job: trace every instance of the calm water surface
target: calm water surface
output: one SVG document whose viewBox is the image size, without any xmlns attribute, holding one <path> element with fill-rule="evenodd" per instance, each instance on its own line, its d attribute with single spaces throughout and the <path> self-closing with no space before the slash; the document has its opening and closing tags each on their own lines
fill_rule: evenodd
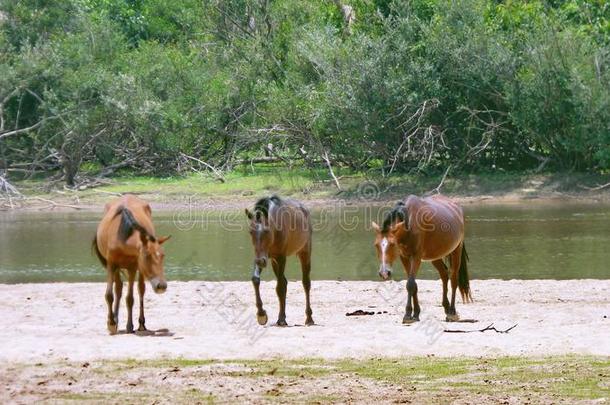
<svg viewBox="0 0 610 405">
<path fill-rule="evenodd" d="M 521 203 L 514 205 L 466 206 L 467 222 L 466 244 L 470 258 L 471 278 L 530 279 L 610 278 L 610 205 Z M 0 283 L 67 281 L 104 281 L 104 271 L 91 253 L 89 246 L 101 214 L 89 213 L 0 213 Z M 154 215 L 158 235 L 172 234 L 172 239 L 166 245 L 166 272 L 170 280 L 249 280 L 253 255 L 243 211 L 220 213 L 192 212 L 158 213 Z M 314 255 L 312 273 L 313 279 L 377 280 L 377 264 L 372 244 L 373 236 L 369 221 L 382 217 L 384 211 L 374 207 L 361 208 L 343 207 L 324 212 L 314 211 Z M 289 258 L 286 272 L 289 279 L 300 279 L 300 267 L 296 258 Z M 419 274 L 420 278 L 437 279 L 438 275 L 429 263 L 424 263 Z M 396 262 L 395 277 L 402 278 L 404 274 Z M 262 274 L 267 280 L 272 278 L 272 270 L 268 269 Z"/>
</svg>

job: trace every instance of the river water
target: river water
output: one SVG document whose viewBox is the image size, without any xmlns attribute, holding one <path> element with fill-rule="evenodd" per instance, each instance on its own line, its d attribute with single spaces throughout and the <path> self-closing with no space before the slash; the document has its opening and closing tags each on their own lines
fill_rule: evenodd
<svg viewBox="0 0 610 405">
<path fill-rule="evenodd" d="M 532 202 L 507 205 L 466 205 L 466 244 L 470 259 L 469 264 L 471 279 L 553 279 L 610 278 L 610 205 Z M 89 213 L 18 212 L 0 214 L 0 283 L 104 281 L 104 271 L 91 253 L 90 243 L 101 214 Z M 246 227 L 246 219 L 242 210 L 222 212 L 156 212 L 154 217 L 158 235 L 172 234 L 172 239 L 166 243 L 166 273 L 169 280 L 249 280 L 253 253 Z M 314 238 L 312 278 L 328 280 L 377 280 L 377 266 L 373 245 L 373 233 L 370 229 L 371 220 L 381 221 L 385 208 L 340 206 L 331 209 L 314 211 Z M 300 280 L 300 267 L 297 258 L 289 258 L 287 266 L 287 277 L 293 280 Z M 419 274 L 420 278 L 435 279 L 439 276 L 430 264 L 424 263 Z M 405 278 L 398 261 L 395 266 L 395 278 Z M 269 268 L 263 274 L 263 279 L 273 279 Z"/>
</svg>

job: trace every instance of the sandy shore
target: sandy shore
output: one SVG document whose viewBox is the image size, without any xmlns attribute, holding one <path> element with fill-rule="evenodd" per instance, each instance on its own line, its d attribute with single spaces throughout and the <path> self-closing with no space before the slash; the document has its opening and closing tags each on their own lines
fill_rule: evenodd
<svg viewBox="0 0 610 405">
<path fill-rule="evenodd" d="M 271 322 L 263 328 L 255 323 L 252 286 L 244 282 L 171 282 L 167 293 L 163 295 L 146 294 L 147 328 L 158 331 L 154 336 L 119 335 L 108 336 L 105 325 L 104 285 L 99 283 L 0 285 L 0 314 L 5 325 L 0 331 L 0 359 L 5 362 L 42 362 L 46 360 L 155 359 L 183 357 L 197 359 L 244 359 L 318 357 L 325 358 L 428 355 L 445 356 L 476 356 L 578 354 L 610 355 L 610 280 L 544 281 L 472 281 L 475 303 L 457 306 L 462 319 L 476 319 L 478 323 L 446 323 L 440 301 L 440 282 L 421 280 L 419 286 L 423 321 L 411 326 L 401 325 L 406 295 L 403 283 L 317 281 L 313 283 L 312 298 L 316 326 L 304 327 L 304 299 L 301 284 L 293 281 L 289 285 L 287 319 L 290 326 L 285 328 L 272 326 L 278 308 L 274 282 L 262 282 L 262 295 Z M 510 333 L 500 334 L 493 331 L 468 333 L 446 333 L 445 329 L 473 330 L 483 328 L 492 323 L 500 330 L 518 324 Z M 377 312 L 371 316 L 346 317 L 346 313 L 359 309 Z M 125 311 L 123 302 L 120 317 L 120 329 L 125 329 Z"/>
<path fill-rule="evenodd" d="M 553 189 L 543 189 L 518 187 L 507 191 L 500 191 L 489 194 L 463 194 L 447 193 L 446 195 L 461 205 L 528 204 L 559 204 L 566 203 L 589 204 L 610 204 L 610 189 L 590 191 L 580 189 L 564 192 Z M 217 211 L 238 210 L 252 206 L 256 199 L 271 192 L 263 191 L 243 194 L 237 193 L 218 194 L 168 193 L 158 190 L 149 190 L 135 193 L 150 203 L 154 211 L 199 210 Z M 37 195 L 15 198 L 9 201 L 5 196 L 0 196 L 0 211 L 44 211 L 61 212 L 88 211 L 101 212 L 107 202 L 121 195 L 120 193 L 97 191 L 92 193 L 84 194 L 77 192 L 44 194 L 44 198 Z M 303 195 L 298 193 L 291 196 L 301 201 L 308 207 L 313 209 L 331 206 L 369 206 L 373 205 L 384 206 L 391 206 L 399 199 L 405 198 L 409 193 L 384 193 L 372 199 L 355 196 L 342 197 L 333 192 L 326 195 Z"/>
</svg>

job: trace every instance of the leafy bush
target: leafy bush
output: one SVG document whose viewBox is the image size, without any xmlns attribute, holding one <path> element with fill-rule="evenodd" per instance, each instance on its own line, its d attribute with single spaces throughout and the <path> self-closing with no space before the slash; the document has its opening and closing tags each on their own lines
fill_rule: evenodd
<svg viewBox="0 0 610 405">
<path fill-rule="evenodd" d="M 263 150 L 284 161 L 303 160 L 310 166 L 332 164 L 360 170 L 398 171 L 442 170 L 449 164 L 464 170 L 529 170 L 539 168 L 607 171 L 610 167 L 610 29 L 608 3 L 601 0 L 496 1 L 486 0 L 344 0 L 340 1 L 258 0 L 212 0 L 179 2 L 126 0 L 10 1 L 0 4 L 0 165 L 30 174 L 36 171 L 58 172 L 69 183 L 75 183 L 81 164 L 99 168 L 104 175 L 124 166 L 145 173 L 164 174 L 185 170 L 185 154 L 229 170 L 239 160 L 263 156 Z"/>
</svg>

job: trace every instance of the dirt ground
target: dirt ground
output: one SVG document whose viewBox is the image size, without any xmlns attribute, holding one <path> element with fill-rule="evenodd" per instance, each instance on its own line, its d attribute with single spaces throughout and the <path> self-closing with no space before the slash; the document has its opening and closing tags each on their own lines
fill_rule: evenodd
<svg viewBox="0 0 610 405">
<path fill-rule="evenodd" d="M 608 400 L 610 368 L 610 280 L 530 281 L 472 280 L 474 303 L 457 305 L 462 319 L 476 322 L 446 323 L 440 302 L 441 290 L 440 281 L 419 280 L 422 321 L 411 326 L 401 325 L 406 296 L 404 282 L 314 282 L 312 293 L 315 326 L 304 327 L 304 296 L 300 282 L 291 282 L 288 288 L 287 327 L 273 327 L 278 308 L 274 282 L 262 282 L 262 294 L 270 323 L 263 327 L 256 323 L 252 285 L 244 282 L 171 282 L 166 295 L 147 294 L 145 303 L 148 334 L 108 336 L 103 283 L 72 283 L 0 285 L 0 313 L 5 325 L 0 331 L 0 361 L 0 402 L 19 403 L 43 400 L 53 402 L 82 401 L 107 402 L 121 401 L 158 403 L 177 402 L 229 402 L 245 400 L 256 403 L 277 402 L 444 402 L 547 403 Z M 507 333 L 477 332 L 492 324 L 499 331 L 517 325 Z M 511 361 L 532 361 L 522 368 L 504 364 L 507 355 Z M 345 316 L 356 309 L 375 315 Z M 119 329 L 125 330 L 125 314 L 123 302 Z M 548 355 L 552 366 L 532 360 Z M 475 331 L 470 333 L 453 333 L 448 330 Z"/>
<path fill-rule="evenodd" d="M 316 360 L 227 361 L 229 362 L 176 360 L 154 361 L 99 361 L 95 362 L 12 365 L 0 372 L 0 402 L 5 403 L 135 403 L 165 404 L 186 403 L 363 403 L 384 403 L 525 404 L 529 403 L 544 404 L 607 403 L 610 393 L 610 360 L 587 357 L 551 357 L 530 359 L 510 358 L 488 359 L 423 358 L 326 361 Z"/>
</svg>

